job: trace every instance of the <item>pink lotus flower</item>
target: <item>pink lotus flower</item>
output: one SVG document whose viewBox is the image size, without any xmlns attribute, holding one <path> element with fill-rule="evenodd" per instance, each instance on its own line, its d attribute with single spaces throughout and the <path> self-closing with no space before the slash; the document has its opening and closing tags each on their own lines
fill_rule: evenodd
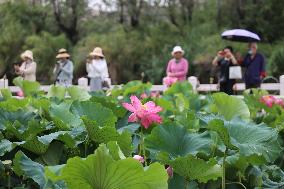
<svg viewBox="0 0 284 189">
<path fill-rule="evenodd" d="M 150 95 L 151 98 L 159 98 L 160 97 L 160 93 L 158 91 L 156 92 L 151 92 Z"/>
<path fill-rule="evenodd" d="M 17 92 L 17 96 L 20 97 L 24 97 L 24 94 L 22 90 L 21 90 Z"/>
<path fill-rule="evenodd" d="M 275 98 L 274 96 L 270 95 L 265 95 L 267 96 L 263 96 L 260 98 L 260 102 L 264 104 L 269 107 L 272 107 L 274 105 L 279 105 L 283 107 L 284 109 L 284 100 L 279 98 Z"/>
<path fill-rule="evenodd" d="M 279 98 L 276 98 L 274 102 L 275 104 L 279 105 L 284 108 L 284 100 Z"/>
<path fill-rule="evenodd" d="M 135 96 L 131 96 L 130 98 L 131 100 L 131 104 L 127 103 L 123 103 L 122 106 L 131 112 L 132 112 L 128 119 L 129 122 L 138 122 L 140 121 L 143 127 L 146 129 L 153 123 L 161 123 L 161 118 L 157 113 L 163 110 L 162 109 L 160 106 L 156 106 L 154 102 L 150 101 L 142 105 L 141 101 Z"/>
<path fill-rule="evenodd" d="M 173 169 L 170 165 L 166 170 L 169 177 L 173 177 Z"/>
<path fill-rule="evenodd" d="M 172 85 L 173 84 L 178 81 L 178 79 L 174 77 L 167 77 L 163 78 L 163 84 L 167 86 L 168 87 Z"/>
<path fill-rule="evenodd" d="M 142 93 L 140 96 L 140 97 L 142 100 L 148 98 L 148 95 L 146 93 Z"/>
<path fill-rule="evenodd" d="M 145 160 L 144 159 L 142 156 L 138 155 L 135 155 L 132 157 L 136 160 L 141 161 L 139 162 L 143 164 Z"/>
</svg>

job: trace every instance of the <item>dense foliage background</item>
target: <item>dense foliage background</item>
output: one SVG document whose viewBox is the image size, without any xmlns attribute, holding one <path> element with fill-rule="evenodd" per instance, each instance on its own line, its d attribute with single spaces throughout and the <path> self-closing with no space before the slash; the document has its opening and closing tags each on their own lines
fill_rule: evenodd
<svg viewBox="0 0 284 189">
<path fill-rule="evenodd" d="M 161 84 L 161 79 L 164 75 L 165 67 L 170 57 L 170 52 L 173 46 L 180 45 L 187 51 L 185 55 L 191 63 L 189 74 L 198 76 L 201 82 L 208 83 L 210 74 L 212 74 L 210 63 L 218 50 L 229 43 L 220 39 L 220 33 L 226 29 L 237 28 L 244 28 L 258 33 L 263 39 L 259 50 L 264 53 L 268 61 L 268 69 L 270 74 L 276 77 L 284 73 L 284 68 L 282 64 L 284 53 L 283 49 L 284 15 L 284 1 L 272 0 L 268 1 L 262 0 L 151 0 L 103 0 L 98 3 L 92 0 L 27 0 L 7 1 L 3 0 L 0 6 L 0 77 L 7 73 L 9 78 L 13 77 L 11 70 L 12 63 L 20 60 L 19 56 L 22 51 L 28 49 L 33 50 L 35 59 L 38 64 L 38 80 L 42 83 L 52 83 L 52 69 L 55 62 L 55 55 L 58 49 L 63 47 L 68 49 L 76 66 L 75 77 L 85 76 L 85 62 L 88 54 L 96 46 L 100 46 L 104 49 L 109 65 L 111 76 L 114 83 L 124 83 L 128 81 L 141 78 L 141 73 L 145 72 L 145 80 Z M 246 44 L 232 43 L 236 50 L 244 54 L 247 48 Z"/>
</svg>

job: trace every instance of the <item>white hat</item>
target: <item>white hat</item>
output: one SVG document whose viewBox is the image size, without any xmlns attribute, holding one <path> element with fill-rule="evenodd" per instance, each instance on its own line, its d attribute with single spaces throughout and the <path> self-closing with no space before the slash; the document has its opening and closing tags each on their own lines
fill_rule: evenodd
<svg viewBox="0 0 284 189">
<path fill-rule="evenodd" d="M 25 59 L 25 57 L 30 59 L 33 60 L 33 55 L 32 51 L 28 50 L 24 51 L 21 55 L 22 60 L 24 57 Z"/>
<path fill-rule="evenodd" d="M 70 58 L 70 55 L 68 54 L 66 49 L 62 48 L 61 50 L 60 48 L 56 57 L 57 59 L 64 58 Z"/>
<path fill-rule="evenodd" d="M 182 46 L 175 46 L 173 49 L 172 53 L 172 57 L 176 52 L 182 52 L 180 53 L 184 54 L 184 50 L 180 47 Z"/>
<path fill-rule="evenodd" d="M 101 48 L 99 47 L 98 47 L 94 48 L 94 49 L 90 54 L 90 56 L 98 56 L 104 58 L 103 52 Z"/>
</svg>

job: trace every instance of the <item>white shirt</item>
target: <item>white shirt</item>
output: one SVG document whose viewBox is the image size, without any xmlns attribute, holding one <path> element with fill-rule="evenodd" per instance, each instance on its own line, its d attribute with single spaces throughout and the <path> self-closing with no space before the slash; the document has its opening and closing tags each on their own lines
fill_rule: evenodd
<svg viewBox="0 0 284 189">
<path fill-rule="evenodd" d="M 28 61 L 30 62 L 23 62 L 19 69 L 18 75 L 19 73 L 23 78 L 24 80 L 35 81 L 36 81 L 36 63 L 32 61 Z"/>
<path fill-rule="evenodd" d="M 90 78 L 94 78 L 98 77 L 102 79 L 109 78 L 109 75 L 106 61 L 104 60 L 106 59 L 95 60 L 94 58 L 91 63 L 87 63 L 86 65 L 86 69 L 88 73 L 88 77 Z"/>
</svg>

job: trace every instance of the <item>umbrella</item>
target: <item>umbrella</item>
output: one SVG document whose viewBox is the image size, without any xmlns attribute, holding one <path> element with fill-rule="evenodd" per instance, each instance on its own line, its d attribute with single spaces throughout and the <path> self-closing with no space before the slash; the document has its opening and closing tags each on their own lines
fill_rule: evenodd
<svg viewBox="0 0 284 189">
<path fill-rule="evenodd" d="M 242 29 L 232 29 L 234 30 L 229 30 L 225 31 L 221 34 L 222 38 L 228 40 L 242 42 L 256 42 L 260 41 L 260 39 L 258 35 L 252 32 Z"/>
</svg>

